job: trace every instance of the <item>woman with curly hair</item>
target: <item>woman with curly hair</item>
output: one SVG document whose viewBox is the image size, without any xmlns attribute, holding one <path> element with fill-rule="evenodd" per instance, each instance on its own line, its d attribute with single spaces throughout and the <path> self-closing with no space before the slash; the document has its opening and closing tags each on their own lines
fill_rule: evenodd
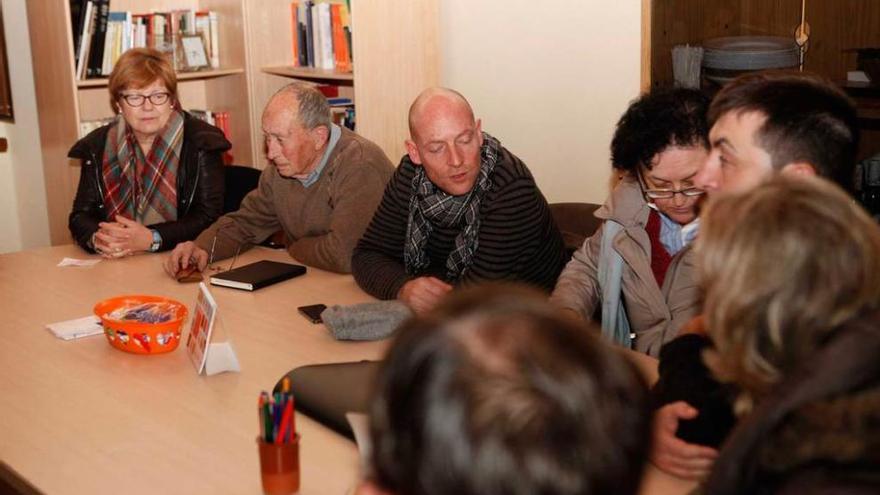
<svg viewBox="0 0 880 495">
<path fill-rule="evenodd" d="M 707 98 L 695 89 L 654 90 L 635 100 L 619 121 L 611 145 L 612 165 L 621 175 L 620 181 L 596 216 L 604 220 L 602 227 L 577 250 L 560 276 L 550 300 L 586 320 L 592 317 L 597 307 L 601 305 L 603 335 L 617 343 L 656 357 L 662 345 L 676 336 L 680 327 L 699 312 L 699 297 L 689 245 L 696 235 L 698 227 L 696 206 L 703 192 L 694 186 L 693 179 L 708 155 Z"/>
<path fill-rule="evenodd" d="M 736 388 L 735 408 L 741 420 L 722 448 L 706 486 L 706 492 L 719 495 L 748 494 L 877 493 L 880 489 L 880 272 L 880 227 L 847 195 L 832 183 L 816 178 L 779 176 L 749 192 L 712 198 L 703 216 L 704 225 L 695 249 L 701 282 L 705 289 L 705 321 L 716 350 L 705 351 L 704 359 L 716 378 Z"/>
</svg>

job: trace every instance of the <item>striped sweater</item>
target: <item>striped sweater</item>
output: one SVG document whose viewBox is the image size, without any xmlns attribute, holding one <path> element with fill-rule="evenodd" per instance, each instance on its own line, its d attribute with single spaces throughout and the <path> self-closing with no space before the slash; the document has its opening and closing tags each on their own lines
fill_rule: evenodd
<svg viewBox="0 0 880 495">
<path fill-rule="evenodd" d="M 472 265 L 459 280 L 445 280 L 454 285 L 493 280 L 518 281 L 551 291 L 565 262 L 564 245 L 547 203 L 524 163 L 502 147 L 492 175 L 492 186 L 483 199 L 480 209 L 481 225 Z M 419 276 L 433 276 L 442 280 L 446 278 L 446 260 L 453 247 L 461 226 L 449 228 L 435 225 L 426 246 L 430 264 L 423 274 L 408 275 L 404 263 L 404 248 L 415 165 L 405 156 L 387 186 L 383 198 L 368 228 L 355 249 L 352 260 L 353 275 L 361 288 L 379 299 L 394 299 L 403 285 L 408 281 Z"/>
</svg>

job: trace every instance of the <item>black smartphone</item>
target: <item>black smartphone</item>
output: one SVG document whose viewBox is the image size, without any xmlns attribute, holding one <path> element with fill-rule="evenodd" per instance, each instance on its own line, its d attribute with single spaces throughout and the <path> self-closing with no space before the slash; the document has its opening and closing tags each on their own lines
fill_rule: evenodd
<svg viewBox="0 0 880 495">
<path fill-rule="evenodd" d="M 315 304 L 313 305 L 301 306 L 297 308 L 298 312 L 302 314 L 308 320 L 315 324 L 322 323 L 321 313 L 326 309 L 326 305 L 322 304 Z"/>
</svg>

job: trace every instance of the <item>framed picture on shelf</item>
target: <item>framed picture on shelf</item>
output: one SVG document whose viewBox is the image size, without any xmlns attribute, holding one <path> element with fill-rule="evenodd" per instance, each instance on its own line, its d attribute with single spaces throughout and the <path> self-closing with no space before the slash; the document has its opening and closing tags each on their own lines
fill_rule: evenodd
<svg viewBox="0 0 880 495">
<path fill-rule="evenodd" d="M 203 38 L 199 35 L 185 35 L 180 37 L 180 70 L 185 71 L 197 71 L 209 67 L 209 62 Z"/>
</svg>

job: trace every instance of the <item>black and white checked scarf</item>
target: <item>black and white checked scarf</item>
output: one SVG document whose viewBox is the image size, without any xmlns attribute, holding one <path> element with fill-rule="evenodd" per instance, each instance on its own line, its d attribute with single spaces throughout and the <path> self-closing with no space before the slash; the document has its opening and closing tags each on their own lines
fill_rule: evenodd
<svg viewBox="0 0 880 495">
<path fill-rule="evenodd" d="M 478 237 L 480 226 L 479 213 L 482 199 L 491 188 L 491 175 L 498 159 L 499 140 L 483 132 L 483 144 L 480 151 L 480 170 L 475 185 L 469 193 L 461 196 L 453 196 L 443 191 L 431 182 L 425 173 L 423 166 L 416 166 L 416 172 L 412 180 L 412 193 L 409 204 L 409 213 L 404 254 L 404 260 L 407 273 L 413 275 L 420 273 L 430 264 L 425 247 L 435 224 L 445 227 L 453 227 L 461 223 L 463 217 L 463 227 L 455 240 L 455 246 L 447 258 L 446 264 L 448 281 L 457 281 L 471 265 L 473 256 L 478 246 Z"/>
</svg>

